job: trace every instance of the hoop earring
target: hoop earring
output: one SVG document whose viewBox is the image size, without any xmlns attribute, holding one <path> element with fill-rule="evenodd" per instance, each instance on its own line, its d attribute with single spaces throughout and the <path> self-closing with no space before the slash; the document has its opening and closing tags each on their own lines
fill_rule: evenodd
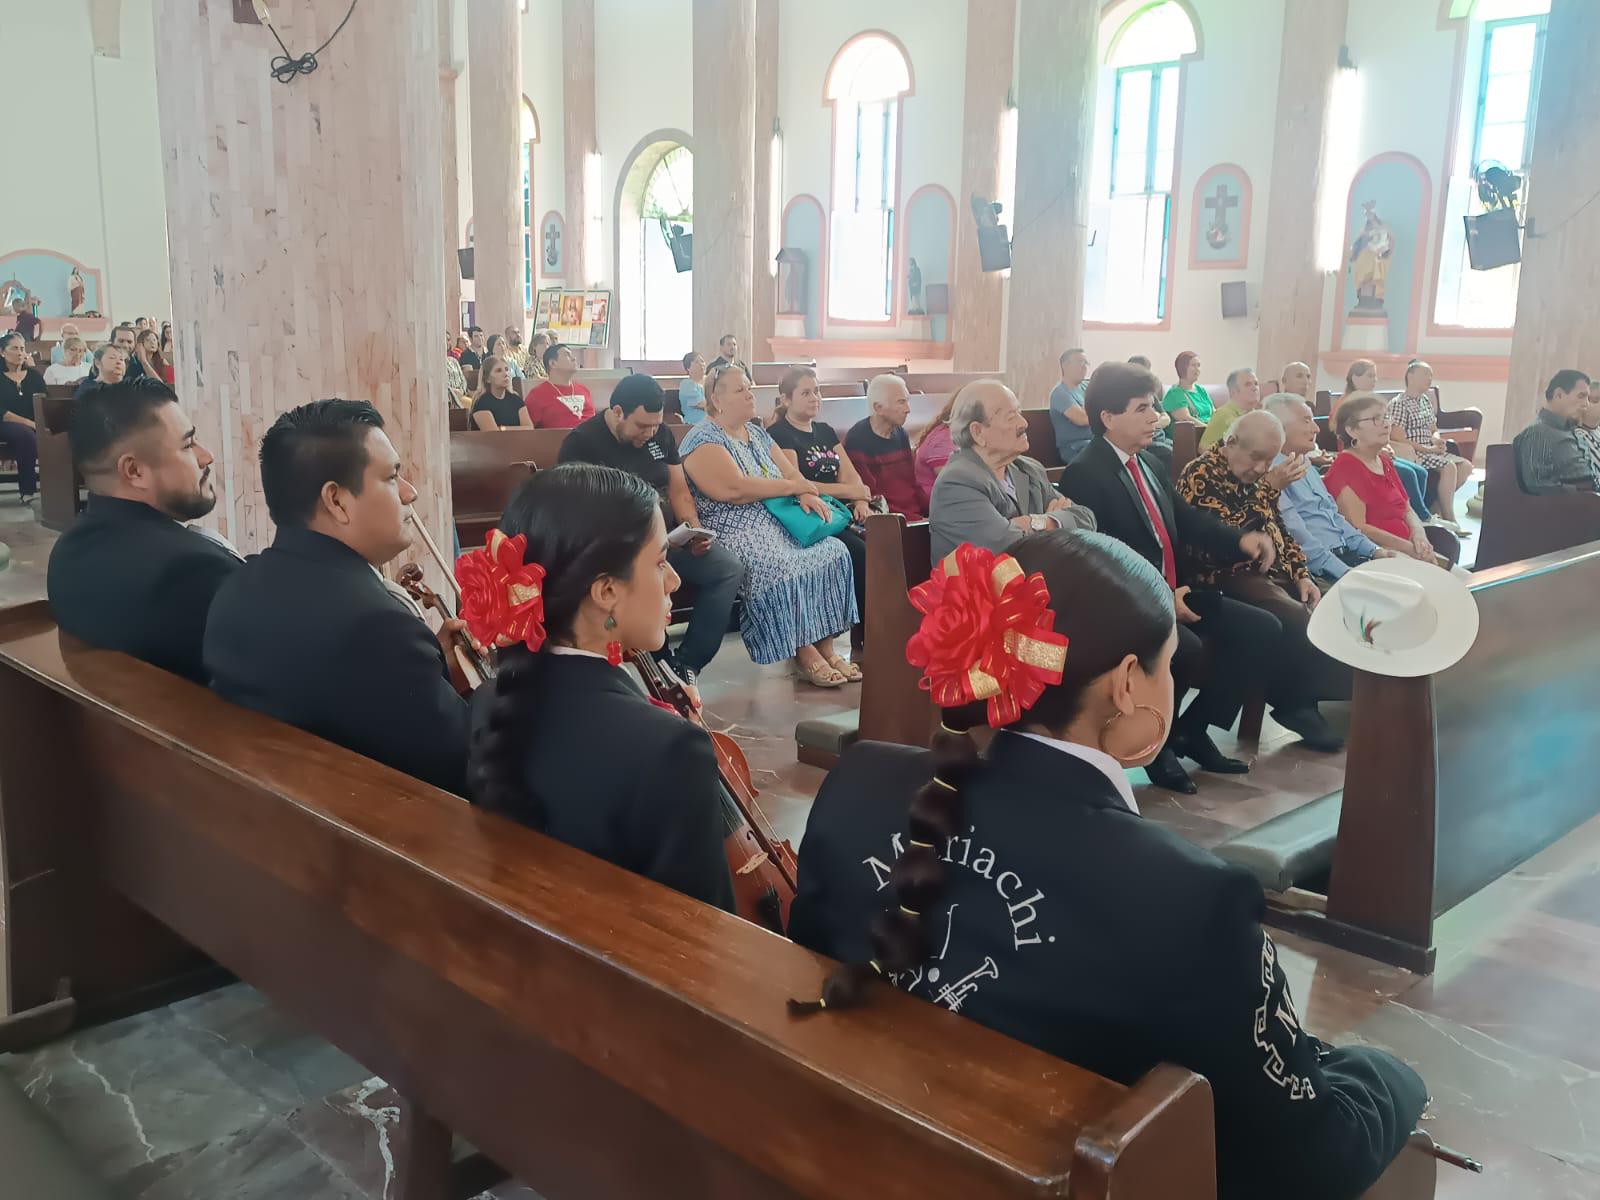
<svg viewBox="0 0 1600 1200">
<path fill-rule="evenodd" d="M 1167 721 L 1160 711 L 1151 705 L 1137 704 L 1134 711 L 1150 712 L 1156 718 L 1157 730 L 1155 739 L 1148 746 L 1132 755 L 1122 756 L 1108 749 L 1105 744 L 1106 735 L 1114 725 L 1126 715 L 1120 712 L 1115 713 L 1104 723 L 1100 736 L 1100 749 L 1125 765 L 1148 757 L 1157 751 L 1165 744 L 1167 731 Z"/>
</svg>

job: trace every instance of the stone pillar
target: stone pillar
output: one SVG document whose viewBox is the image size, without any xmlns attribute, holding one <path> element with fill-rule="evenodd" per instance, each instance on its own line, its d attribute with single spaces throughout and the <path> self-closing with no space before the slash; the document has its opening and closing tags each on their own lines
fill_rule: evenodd
<svg viewBox="0 0 1600 1200">
<path fill-rule="evenodd" d="M 1600 298 L 1593 285 L 1594 264 L 1600 255 L 1600 203 L 1583 204 L 1600 190 L 1600 130 L 1594 115 L 1600 102 L 1600 78 L 1593 73 L 1594 56 L 1600 52 L 1600 10 L 1589 0 L 1554 0 L 1550 11 L 1532 153 L 1523 253 L 1503 430 L 1507 441 L 1533 421 L 1549 379 L 1558 369 L 1575 368 L 1593 374 L 1600 369 Z"/>
<path fill-rule="evenodd" d="M 458 73 L 454 59 L 452 0 L 438 0 L 440 86 L 442 106 L 441 131 L 441 150 L 444 227 L 445 324 L 447 331 L 458 332 L 461 325 L 462 280 L 458 254 L 463 239 L 459 197 L 459 153 L 457 129 L 457 97 Z"/>
<path fill-rule="evenodd" d="M 474 239 L 475 309 L 478 325 L 495 333 L 522 319 L 524 310 L 521 199 L 520 109 L 522 90 L 520 15 L 517 0 L 470 0 L 468 7 L 468 49 Z"/>
<path fill-rule="evenodd" d="M 1267 228 L 1261 288 L 1257 369 L 1263 379 L 1275 378 L 1287 363 L 1298 360 L 1310 364 L 1315 380 L 1322 334 L 1322 313 L 1327 276 L 1316 264 L 1328 112 L 1346 28 L 1348 0 L 1287 0 L 1280 54 L 1280 80 L 1267 211 Z"/>
<path fill-rule="evenodd" d="M 957 251 L 951 290 L 950 337 L 954 344 L 954 371 L 998 370 L 1001 359 L 1003 282 L 1000 272 L 982 272 L 970 199 L 975 194 L 994 199 L 1002 189 L 999 174 L 1000 131 L 1013 78 L 1016 0 L 968 0 L 961 187 L 956 199 Z M 1015 215 L 1007 211 L 1001 218 L 1009 227 L 1015 224 Z"/>
<path fill-rule="evenodd" d="M 1080 343 L 1087 250 L 1087 188 L 1092 146 L 1097 63 L 1098 0 L 1019 0 L 1018 122 L 1016 210 L 1011 219 L 1013 243 L 1006 344 L 1006 379 L 1025 407 L 1042 408 L 1059 373 L 1058 360 L 1062 348 Z M 962 225 L 971 217 L 958 211 Z"/>
<path fill-rule="evenodd" d="M 419 490 L 418 513 L 441 546 L 450 545 L 450 482 L 442 343 L 444 306 L 437 15 L 433 0 L 404 0 L 358 5 L 347 27 L 319 54 L 320 68 L 285 85 L 267 78 L 269 39 L 258 24 L 235 24 L 229 4 L 156 0 L 154 40 L 177 354 L 177 389 L 197 422 L 199 440 L 216 454 L 219 504 L 210 521 L 247 554 L 270 543 L 274 530 L 263 501 L 257 459 L 261 437 L 279 413 L 312 399 L 336 396 L 371 401 L 381 412 L 406 474 Z M 271 10 L 285 41 L 297 51 L 321 45 L 344 14 L 319 0 L 277 0 Z"/>
<path fill-rule="evenodd" d="M 693 90 L 694 174 L 693 325 L 695 349 L 712 356 L 720 336 L 732 332 L 746 345 L 751 345 L 755 178 L 755 121 L 756 99 L 755 56 L 756 0 L 694 0 L 693 34 L 696 51 Z"/>
<path fill-rule="evenodd" d="M 598 151 L 595 108 L 595 0 L 562 0 L 564 169 L 565 181 L 565 286 L 574 289 L 605 281 L 599 277 L 601 264 L 587 261 L 591 247 L 590 212 L 601 204 L 601 197 L 589 195 L 588 157 Z M 598 238 L 593 238 L 595 255 L 604 255 Z"/>
<path fill-rule="evenodd" d="M 781 242 L 781 175 L 775 176 L 771 152 L 773 127 L 778 115 L 779 57 L 779 36 L 778 0 L 756 0 L 753 145 L 754 194 L 752 256 L 752 316 L 751 343 L 744 357 L 749 362 L 772 359 L 771 343 L 776 327 L 777 284 L 774 245 Z M 774 195 L 778 197 L 778 213 L 774 213 Z"/>
</svg>

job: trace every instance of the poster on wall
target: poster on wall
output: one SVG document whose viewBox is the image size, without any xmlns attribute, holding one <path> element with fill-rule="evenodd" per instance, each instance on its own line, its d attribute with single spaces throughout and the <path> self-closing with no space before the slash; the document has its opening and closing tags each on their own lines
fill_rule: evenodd
<svg viewBox="0 0 1600 1200">
<path fill-rule="evenodd" d="M 610 291 L 591 291 L 585 294 L 584 305 L 584 318 L 589 328 L 587 343 L 590 347 L 602 347 L 608 344 Z"/>
</svg>

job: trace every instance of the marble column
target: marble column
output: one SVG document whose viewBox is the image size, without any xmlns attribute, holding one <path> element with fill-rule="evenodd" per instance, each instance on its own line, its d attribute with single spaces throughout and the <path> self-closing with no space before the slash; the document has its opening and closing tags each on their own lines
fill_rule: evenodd
<svg viewBox="0 0 1600 1200">
<path fill-rule="evenodd" d="M 1329 107 L 1345 34 L 1349 0 L 1287 0 L 1280 54 L 1280 81 L 1272 156 L 1260 309 L 1257 367 L 1262 379 L 1275 378 L 1288 362 L 1304 361 L 1316 376 L 1327 275 L 1316 266 Z"/>
<path fill-rule="evenodd" d="M 754 195 L 752 253 L 752 317 L 751 344 L 744 356 L 748 362 L 772 359 L 771 342 L 776 326 L 777 283 L 774 246 L 781 241 L 781 172 L 774 173 L 772 158 L 773 128 L 778 116 L 779 36 L 778 0 L 756 0 L 753 144 Z"/>
<path fill-rule="evenodd" d="M 437 0 L 439 36 L 439 72 L 442 108 L 441 131 L 441 151 L 444 228 L 445 323 L 447 331 L 458 332 L 461 321 L 462 282 L 458 253 L 463 241 L 459 194 L 459 152 L 457 126 L 457 95 L 459 74 L 454 60 L 453 43 L 453 0 Z"/>
<path fill-rule="evenodd" d="M 1595 264 L 1600 258 L 1600 202 L 1588 203 L 1600 190 L 1600 125 L 1594 118 L 1600 107 L 1600 80 L 1592 68 L 1600 49 L 1600 9 L 1590 0 L 1554 0 L 1549 16 L 1533 145 L 1517 308 L 1510 363 L 1503 433 L 1507 441 L 1533 421 L 1550 377 L 1565 367 L 1593 373 L 1600 369 L 1600 295 L 1595 288 Z"/>
<path fill-rule="evenodd" d="M 444 305 L 437 18 L 434 0 L 404 0 L 358 5 L 348 25 L 319 56 L 319 70 L 282 85 L 267 77 L 267 36 L 259 25 L 235 24 L 230 4 L 155 0 L 155 51 L 179 392 L 197 422 L 199 440 L 214 452 L 220 502 L 210 521 L 248 554 L 270 543 L 274 531 L 262 497 L 257 458 L 261 436 L 281 412 L 313 399 L 335 396 L 371 401 L 382 414 L 407 476 L 419 489 L 418 511 L 438 543 L 448 546 L 451 515 L 442 338 Z M 290 48 L 321 45 L 344 14 L 317 0 L 276 0 L 272 15 Z"/>
<path fill-rule="evenodd" d="M 467 15 L 474 241 L 475 309 L 477 324 L 490 331 L 498 331 L 521 319 L 524 311 L 521 194 L 520 110 L 522 90 L 520 11 L 516 0 L 470 0 Z"/>
<path fill-rule="evenodd" d="M 1080 342 L 1087 249 L 1087 184 L 1092 145 L 1097 62 L 1098 0 L 1019 0 L 1017 180 L 1006 345 L 1006 379 L 1025 407 L 1042 408 L 1057 377 L 1060 350 Z M 958 220 L 964 224 L 970 217 L 958 211 Z"/>
<path fill-rule="evenodd" d="M 694 43 L 697 48 L 693 86 L 694 173 L 693 324 L 695 348 L 711 355 L 723 333 L 735 333 L 745 345 L 751 344 L 755 213 L 755 61 L 756 0 L 694 0 Z"/>
<path fill-rule="evenodd" d="M 982 272 L 977 240 L 977 226 L 971 212 L 970 199 L 975 194 L 995 199 L 1002 190 L 999 168 L 1002 123 L 1013 78 L 1016 0 L 968 0 L 961 184 L 956 200 L 957 248 L 951 292 L 950 337 L 954 344 L 954 371 L 996 370 L 1000 365 L 1003 306 L 1003 280 L 1000 272 Z M 1014 214 L 1007 212 L 1000 218 L 1009 226 L 1014 224 Z"/>
<path fill-rule="evenodd" d="M 570 288 L 583 288 L 603 280 L 603 247 L 591 227 L 591 212 L 603 202 L 600 196 L 590 194 L 590 184 L 599 185 L 588 170 L 588 156 L 598 152 L 595 105 L 595 0 L 562 0 L 564 169 L 565 183 L 565 285 Z M 591 252 L 601 261 L 589 262 Z"/>
</svg>

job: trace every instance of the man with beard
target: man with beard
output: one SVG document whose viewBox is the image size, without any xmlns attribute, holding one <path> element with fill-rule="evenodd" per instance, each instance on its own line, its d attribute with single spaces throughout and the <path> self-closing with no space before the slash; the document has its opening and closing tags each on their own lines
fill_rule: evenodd
<svg viewBox="0 0 1600 1200">
<path fill-rule="evenodd" d="M 48 564 L 47 595 L 60 628 L 95 646 L 124 652 L 203 684 L 202 640 L 209 608 L 218 589 L 243 562 L 219 537 L 184 524 L 207 515 L 217 504 L 211 453 L 197 442 L 194 424 L 167 385 L 148 378 L 102 385 L 74 404 L 70 433 L 74 462 L 90 490 L 88 509 L 56 543 Z"/>
</svg>

